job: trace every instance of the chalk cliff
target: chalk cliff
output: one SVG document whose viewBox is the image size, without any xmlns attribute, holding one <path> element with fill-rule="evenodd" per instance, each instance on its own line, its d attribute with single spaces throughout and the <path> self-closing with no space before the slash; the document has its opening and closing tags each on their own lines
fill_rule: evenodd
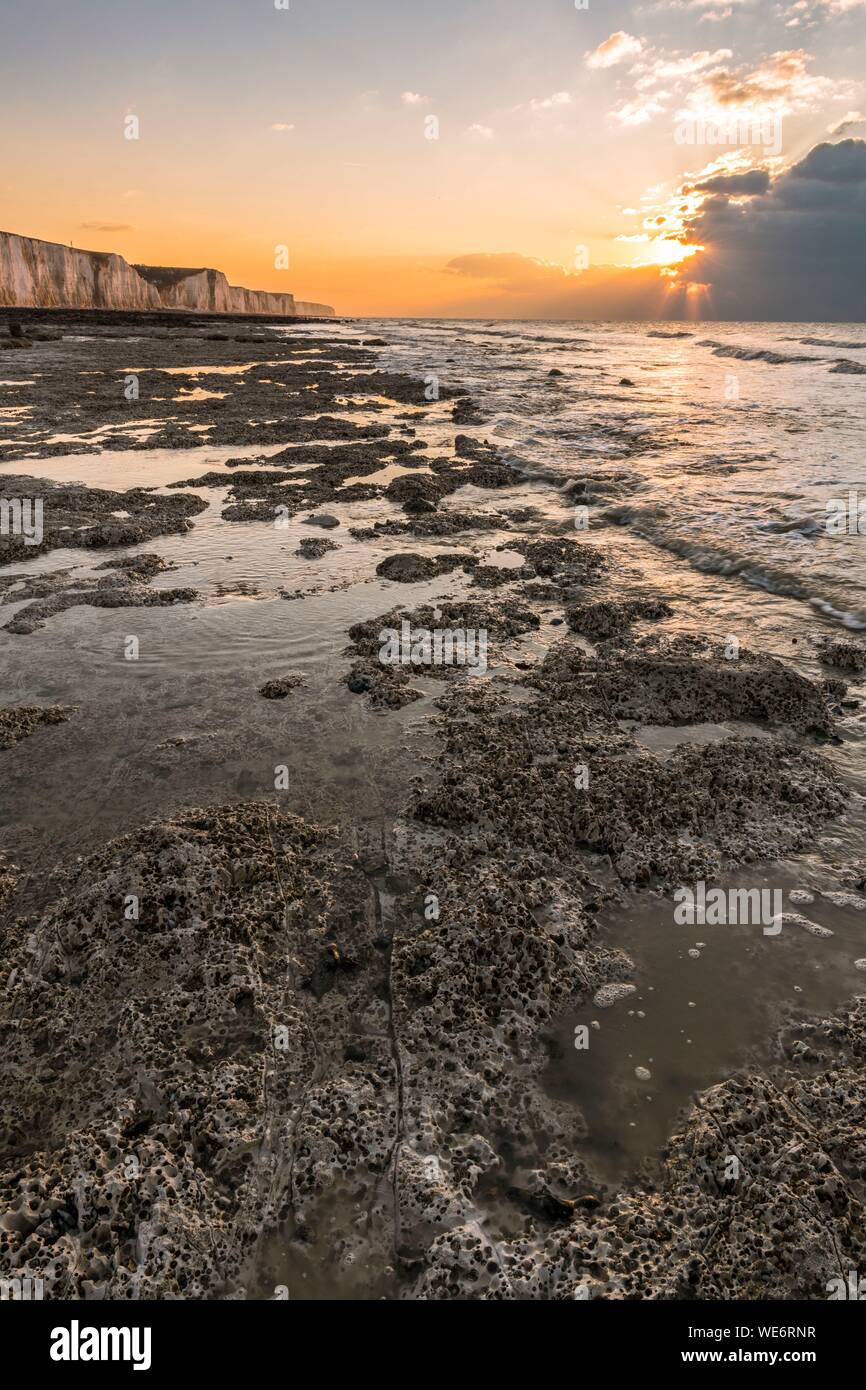
<svg viewBox="0 0 866 1390">
<path fill-rule="evenodd" d="M 292 316 L 297 313 L 294 296 L 289 293 L 273 293 L 230 286 L 224 274 L 214 269 L 180 269 L 135 265 L 133 269 L 156 290 L 162 307 L 232 314 L 250 314 L 273 313 Z"/>
<path fill-rule="evenodd" d="M 330 306 L 295 300 L 293 294 L 258 291 L 231 286 L 223 273 L 212 269 L 186 269 L 132 265 L 118 254 L 82 250 L 0 231 L 0 307 L 85 308 L 131 310 L 171 309 L 228 314 L 271 314 L 281 316 L 333 316 L 334 310 Z"/>
</svg>

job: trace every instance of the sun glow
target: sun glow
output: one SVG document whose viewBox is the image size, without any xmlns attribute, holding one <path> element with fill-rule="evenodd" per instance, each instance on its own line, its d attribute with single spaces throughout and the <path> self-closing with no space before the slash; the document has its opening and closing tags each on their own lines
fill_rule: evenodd
<svg viewBox="0 0 866 1390">
<path fill-rule="evenodd" d="M 650 243 L 641 258 L 634 263 L 638 267 L 653 266 L 673 266 L 681 264 L 705 248 L 695 245 L 688 245 L 672 239 L 661 238 Z"/>
</svg>

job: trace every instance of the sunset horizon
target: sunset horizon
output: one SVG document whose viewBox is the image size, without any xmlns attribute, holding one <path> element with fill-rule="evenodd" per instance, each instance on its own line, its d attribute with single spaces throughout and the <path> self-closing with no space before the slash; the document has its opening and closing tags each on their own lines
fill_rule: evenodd
<svg viewBox="0 0 866 1390">
<path fill-rule="evenodd" d="M 75 16 L 21 9 L 3 20 L 3 40 L 23 58 L 7 82 L 0 222 L 7 231 L 154 265 L 220 268 L 234 284 L 329 303 L 344 316 L 507 318 L 836 318 L 855 309 L 841 284 L 852 250 L 846 239 L 866 183 L 866 105 L 860 73 L 866 59 L 866 10 L 859 0 L 780 0 L 769 13 L 752 0 L 671 0 L 661 3 L 578 6 L 564 0 L 481 0 L 468 10 L 453 0 L 408 14 L 391 0 L 366 5 L 364 25 L 352 31 L 353 4 L 338 0 L 325 11 L 295 0 L 241 12 L 230 0 L 193 0 L 180 14 L 165 0 L 149 7 L 147 26 L 130 26 L 110 0 L 92 0 Z M 824 248 L 810 242 L 805 177 L 838 208 L 824 226 Z M 809 257 L 813 291 L 777 285 L 779 244 L 792 265 Z M 770 222 L 780 235 L 769 259 L 762 230 Z M 274 248 L 287 248 L 278 269 Z"/>
</svg>

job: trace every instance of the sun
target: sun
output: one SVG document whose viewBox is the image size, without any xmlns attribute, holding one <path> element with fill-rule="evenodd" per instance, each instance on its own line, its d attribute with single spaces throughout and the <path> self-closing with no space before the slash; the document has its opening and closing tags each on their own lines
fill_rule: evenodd
<svg viewBox="0 0 866 1390">
<path fill-rule="evenodd" d="M 635 265 L 640 267 L 651 266 L 673 266 L 681 264 L 705 248 L 697 245 L 687 244 L 669 238 L 659 238 L 648 243 L 640 260 L 636 261 Z"/>
</svg>

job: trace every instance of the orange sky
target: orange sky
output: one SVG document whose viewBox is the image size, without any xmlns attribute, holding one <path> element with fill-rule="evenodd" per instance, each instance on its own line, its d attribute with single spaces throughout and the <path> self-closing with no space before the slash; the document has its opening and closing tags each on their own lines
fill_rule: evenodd
<svg viewBox="0 0 866 1390">
<path fill-rule="evenodd" d="M 235 0 L 151 0 L 141 24 L 111 0 L 90 0 L 75 8 L 24 6 L 1 22 L 4 53 L 12 58 L 0 103 L 0 228 L 159 264 L 218 267 L 232 282 L 329 303 L 345 315 L 532 314 L 559 277 L 560 290 L 587 266 L 610 288 L 614 314 L 616 276 L 602 268 L 665 262 L 682 232 L 682 181 L 719 162 L 792 164 L 841 117 L 861 114 L 866 0 L 781 0 L 770 9 L 762 0 L 684 0 L 630 6 L 618 0 L 580 10 L 562 0 L 440 0 L 432 7 L 381 0 L 334 0 L 327 6 L 292 0 L 290 10 L 236 5 Z M 681 113 L 758 115 L 770 109 L 784 117 L 782 150 L 687 148 L 674 137 Z M 275 247 L 289 246 L 289 270 L 275 269 Z M 139 139 L 126 140 L 124 122 L 132 114 L 140 121 Z M 448 269 L 451 262 L 474 257 L 469 274 Z M 654 272 L 659 298 L 670 297 L 670 285 Z"/>
</svg>

